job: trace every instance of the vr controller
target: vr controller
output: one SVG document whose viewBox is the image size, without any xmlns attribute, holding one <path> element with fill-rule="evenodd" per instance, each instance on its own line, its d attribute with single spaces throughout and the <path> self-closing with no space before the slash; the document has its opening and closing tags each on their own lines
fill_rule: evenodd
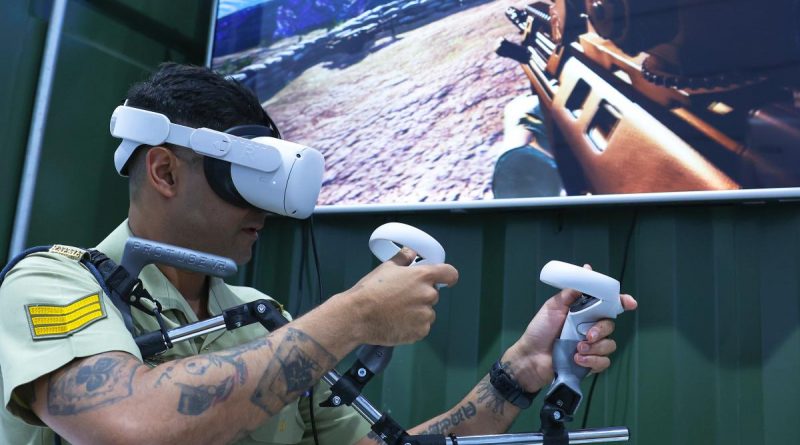
<svg viewBox="0 0 800 445">
<path fill-rule="evenodd" d="M 424 264 L 440 264 L 445 262 L 445 252 L 441 244 L 426 232 L 409 225 L 394 222 L 384 224 L 376 229 L 372 234 L 369 241 L 369 248 L 376 257 L 382 261 L 387 261 L 400 251 L 401 246 L 409 247 L 417 253 L 418 257 L 411 265 Z M 447 287 L 445 283 L 438 283 L 437 288 Z"/>
<path fill-rule="evenodd" d="M 116 108 L 111 118 L 110 129 L 112 136 L 123 140 L 114 154 L 115 167 L 120 175 L 127 176 L 127 164 L 136 149 L 142 145 L 153 146 L 168 143 L 185 147 L 201 155 L 223 161 L 231 167 L 222 174 L 210 174 L 206 169 L 206 177 L 212 187 L 223 199 L 236 205 L 243 203 L 269 212 L 300 219 L 307 218 L 313 212 L 321 187 L 324 168 L 324 158 L 316 149 L 271 137 L 258 137 L 249 139 L 206 128 L 197 129 L 173 123 L 163 114 L 123 105 Z"/>
<path fill-rule="evenodd" d="M 624 311 L 620 298 L 620 284 L 617 280 L 591 270 L 559 261 L 551 261 L 545 265 L 540 274 L 540 281 L 560 289 L 570 288 L 582 293 L 571 305 L 560 336 L 553 346 L 553 366 L 556 377 L 547 393 L 545 401 L 563 410 L 571 416 L 577 409 L 582 399 L 580 381 L 588 374 L 589 369 L 575 364 L 574 357 L 579 342 L 586 339 L 587 332 L 598 320 L 615 317 Z"/>
<path fill-rule="evenodd" d="M 445 262 L 445 252 L 441 244 L 428 234 L 423 231 L 412 226 L 400 223 L 392 222 L 380 226 L 371 234 L 368 245 L 371 251 L 380 261 L 384 262 L 395 256 L 403 245 L 412 249 L 419 255 L 415 261 L 411 263 L 409 267 L 420 264 L 439 264 Z M 332 382 L 331 393 L 321 406 L 329 407 L 354 404 L 367 383 L 377 374 L 383 371 L 389 363 L 393 354 L 393 347 L 373 345 L 362 345 L 357 352 L 357 360 L 342 377 Z M 373 423 L 377 422 L 382 416 L 378 415 L 372 419 Z M 445 284 L 437 284 L 437 288 L 445 287 Z"/>
<path fill-rule="evenodd" d="M 400 223 L 392 222 L 379 227 L 370 235 L 369 248 L 373 254 L 382 261 L 387 261 L 399 252 L 402 246 L 408 247 L 415 251 L 419 258 L 412 264 L 439 264 L 445 262 L 445 252 L 441 244 L 428 234 L 423 231 L 412 226 Z"/>
<path fill-rule="evenodd" d="M 561 340 L 585 340 L 588 331 L 594 323 L 603 318 L 614 318 L 624 311 L 620 299 L 620 284 L 617 280 L 588 269 L 560 261 L 550 261 L 541 269 L 540 280 L 546 284 L 562 289 L 570 288 L 583 293 L 570 307 L 570 311 L 561 333 Z"/>
</svg>

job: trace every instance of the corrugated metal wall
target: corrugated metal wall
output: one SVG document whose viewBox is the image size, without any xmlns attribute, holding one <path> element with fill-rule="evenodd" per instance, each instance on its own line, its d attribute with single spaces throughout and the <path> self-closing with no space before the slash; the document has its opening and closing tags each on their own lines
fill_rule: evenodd
<svg viewBox="0 0 800 445">
<path fill-rule="evenodd" d="M 416 345 L 399 347 L 387 372 L 368 390 L 374 401 L 411 426 L 453 405 L 471 388 L 501 353 L 517 339 L 538 307 L 554 290 L 538 281 L 538 272 L 549 259 L 592 264 L 596 270 L 618 277 L 625 266 L 622 289 L 638 298 L 640 309 L 620 316 L 616 336 L 620 348 L 613 356 L 613 367 L 598 379 L 587 427 L 628 425 L 637 444 L 736 444 L 800 442 L 800 433 L 794 428 L 800 391 L 800 303 L 798 245 L 800 232 L 800 204 L 723 205 L 599 207 L 482 213 L 441 213 L 381 215 L 317 216 L 314 222 L 324 296 L 347 289 L 376 264 L 366 245 L 372 229 L 387 221 L 406 222 L 428 231 L 445 246 L 449 261 L 460 270 L 461 280 L 455 288 L 443 290 L 431 336 Z M 298 223 L 272 221 L 266 229 L 258 251 L 256 285 L 272 295 L 306 307 L 317 298 L 314 268 L 306 269 L 303 298 L 297 294 L 299 276 L 298 265 L 305 227 Z M 537 430 L 539 401 L 514 424 L 514 431 Z M 580 425 L 584 417 L 584 404 L 573 427 Z"/>
<path fill-rule="evenodd" d="M 376 264 L 366 246 L 371 230 L 386 221 L 401 221 L 418 226 L 438 238 L 447 249 L 448 260 L 461 270 L 460 285 L 443 291 L 436 324 L 428 340 L 398 348 L 391 366 L 367 390 L 372 400 L 410 426 L 454 404 L 517 337 L 540 304 L 554 291 L 537 280 L 539 268 L 550 259 L 592 263 L 597 270 L 618 277 L 625 266 L 623 289 L 639 298 L 640 310 L 620 317 L 616 337 L 620 346 L 611 369 L 598 380 L 587 426 L 630 426 L 634 444 L 707 444 L 800 443 L 795 422 L 800 391 L 800 290 L 798 286 L 800 203 L 758 205 L 626 206 L 517 211 L 377 215 L 317 216 L 314 224 L 324 296 L 346 289 Z M 56 242 L 92 246 L 125 217 L 126 184 L 115 175 L 110 163 L 115 141 L 108 136 L 108 116 L 128 86 L 165 59 L 202 63 L 211 1 L 74 0 L 69 3 L 35 202 L 28 245 Z M 50 0 L 31 0 L 27 2 L 4 2 L 0 7 L 1 38 L 0 55 L 10 69 L 0 70 L 1 129 L 4 143 L 0 165 L 0 260 L 6 256 Z M 308 259 L 302 275 L 299 267 L 303 243 L 303 223 L 275 219 L 269 222 L 246 280 L 302 312 L 317 300 L 316 274 Z M 536 430 L 538 404 L 520 417 L 513 430 Z"/>
</svg>

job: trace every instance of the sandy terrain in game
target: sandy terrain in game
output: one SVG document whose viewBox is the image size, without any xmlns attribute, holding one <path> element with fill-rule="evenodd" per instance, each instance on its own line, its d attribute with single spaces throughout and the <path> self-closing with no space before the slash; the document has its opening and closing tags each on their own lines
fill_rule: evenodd
<svg viewBox="0 0 800 445">
<path fill-rule="evenodd" d="M 502 139 L 503 108 L 513 98 L 529 91 L 529 84 L 520 67 L 512 60 L 499 58 L 493 51 L 502 36 L 515 41 L 515 29 L 503 14 L 508 2 L 492 2 L 455 13 L 405 33 L 400 29 L 394 37 L 384 32 L 362 52 L 354 54 L 342 53 L 305 71 L 265 104 L 287 139 L 311 145 L 324 151 L 327 172 L 318 204 L 343 203 L 402 203 L 481 199 L 492 198 L 491 177 Z M 322 75 L 329 81 L 319 82 Z"/>
</svg>

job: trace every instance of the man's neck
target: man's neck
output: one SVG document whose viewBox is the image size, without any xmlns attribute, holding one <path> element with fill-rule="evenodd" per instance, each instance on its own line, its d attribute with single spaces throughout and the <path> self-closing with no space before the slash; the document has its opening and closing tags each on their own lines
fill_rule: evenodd
<svg viewBox="0 0 800 445">
<path fill-rule="evenodd" d="M 185 271 L 173 267 L 161 265 L 157 265 L 159 269 L 180 293 L 187 302 L 194 312 L 199 320 L 203 320 L 209 318 L 208 303 L 209 288 L 210 282 L 209 277 L 203 274 Z"/>
</svg>

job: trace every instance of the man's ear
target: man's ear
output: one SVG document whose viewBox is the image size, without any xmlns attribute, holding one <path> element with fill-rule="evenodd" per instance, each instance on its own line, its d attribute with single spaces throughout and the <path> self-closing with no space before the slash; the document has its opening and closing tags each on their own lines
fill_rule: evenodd
<svg viewBox="0 0 800 445">
<path fill-rule="evenodd" d="M 145 160 L 146 172 L 146 180 L 150 185 L 155 190 L 165 198 L 172 198 L 177 194 L 178 168 L 179 160 L 175 153 L 163 146 L 156 146 L 147 151 Z"/>
</svg>

